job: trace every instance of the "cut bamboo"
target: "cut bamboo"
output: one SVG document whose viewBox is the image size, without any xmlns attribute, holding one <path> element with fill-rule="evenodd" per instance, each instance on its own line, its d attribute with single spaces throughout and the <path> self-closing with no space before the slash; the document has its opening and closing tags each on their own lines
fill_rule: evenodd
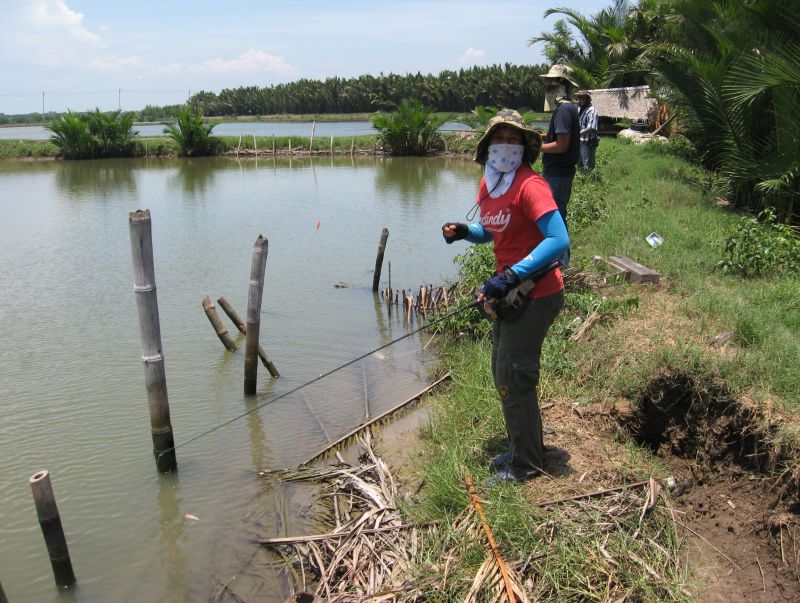
<svg viewBox="0 0 800 603">
<path fill-rule="evenodd" d="M 8 600 L 3 589 L 2 584 L 1 582 L 0 585 L 0 603 L 8 603 Z"/>
<path fill-rule="evenodd" d="M 510 578 L 508 574 L 508 570 L 494 538 L 485 516 L 471 476 L 468 471 L 465 473 L 465 480 L 472 505 L 479 517 L 480 522 L 495 561 L 500 569 L 505 587 L 507 596 L 509 603 L 515 603 L 516 600 Z"/>
<path fill-rule="evenodd" d="M 350 155 L 352 156 L 354 153 L 354 137 L 352 137 L 351 142 Z"/>
<path fill-rule="evenodd" d="M 451 377 L 450 372 L 446 374 L 410 398 L 368 421 L 360 425 L 327 446 L 299 465 L 301 467 L 307 465 L 323 456 L 332 449 L 338 446 L 358 433 L 380 421 L 420 398 L 441 383 Z"/>
<path fill-rule="evenodd" d="M 176 468 L 173 433 L 171 424 L 159 319 L 152 242 L 151 219 L 149 210 L 138 210 L 129 214 L 129 226 L 133 261 L 134 287 L 138 313 L 143 360 L 151 426 L 151 431 L 157 468 L 161 472 L 169 472 Z"/>
<path fill-rule="evenodd" d="M 35 473 L 29 480 L 36 508 L 38 520 L 43 533 L 56 583 L 59 588 L 67 588 L 72 586 L 76 581 L 70 558 L 66 539 L 52 488 L 49 472 L 45 470 Z"/>
<path fill-rule="evenodd" d="M 387 241 L 389 234 L 388 229 L 384 227 L 382 230 L 377 254 L 375 264 L 372 291 L 378 291 L 384 256 Z"/>
<path fill-rule="evenodd" d="M 330 138 L 330 154 L 331 156 L 334 154 L 333 149 L 334 138 L 332 135 Z"/>
<path fill-rule="evenodd" d="M 313 150 L 313 142 L 316 123 L 315 119 L 313 122 L 312 120 L 312 127 L 310 139 L 309 150 L 309 154 L 312 154 Z"/>
<path fill-rule="evenodd" d="M 246 334 L 244 380 L 244 394 L 251 395 L 256 394 L 258 358 L 258 344 L 260 332 L 260 317 L 263 293 L 264 280 L 268 249 L 268 240 L 260 234 L 254 244 L 253 249 L 246 321 Z"/>
<path fill-rule="evenodd" d="M 228 351 L 235 351 L 237 346 L 229 335 L 227 329 L 222 322 L 216 310 L 215 306 L 208 295 L 203 296 L 202 305 L 206 315 L 220 340 Z"/>
<path fill-rule="evenodd" d="M 238 314 L 224 297 L 220 297 L 217 302 L 223 310 L 234 323 L 242 334 L 246 335 L 247 331 L 244 323 L 241 319 Z M 261 360 L 263 365 L 269 372 L 272 377 L 278 378 L 280 375 L 277 369 L 260 343 L 258 344 L 258 355 Z"/>
</svg>

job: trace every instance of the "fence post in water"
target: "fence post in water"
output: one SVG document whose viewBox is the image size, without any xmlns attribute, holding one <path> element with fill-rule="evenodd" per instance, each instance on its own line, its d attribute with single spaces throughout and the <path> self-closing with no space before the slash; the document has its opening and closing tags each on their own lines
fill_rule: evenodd
<svg viewBox="0 0 800 603">
<path fill-rule="evenodd" d="M 310 139 L 309 150 L 309 154 L 312 154 L 313 148 L 313 142 L 316 123 L 315 119 L 313 122 L 312 120 L 312 129 Z"/>
<path fill-rule="evenodd" d="M 228 351 L 235 351 L 237 347 L 229 335 L 227 330 L 220 319 L 215 306 L 208 295 L 203 297 L 202 303 L 205 313 L 219 338 Z"/>
<path fill-rule="evenodd" d="M 149 210 L 138 210 L 129 214 L 129 227 L 133 260 L 134 288 L 137 305 L 147 394 L 151 426 L 151 431 L 157 468 L 161 472 L 169 472 L 176 469 L 176 460 L 170 415 L 165 373 L 164 357 L 162 350 L 152 244 L 151 219 Z"/>
<path fill-rule="evenodd" d="M 386 244 L 389 234 L 388 228 L 383 228 L 381 234 L 377 256 L 376 258 L 374 274 L 372 290 L 374 291 L 378 291 Z"/>
<path fill-rule="evenodd" d="M 2 584 L 1 582 L 0 585 L 0 603 L 8 603 L 8 600 L 3 589 Z"/>
<path fill-rule="evenodd" d="M 246 335 L 247 331 L 244 323 L 241 319 L 238 314 L 224 297 L 220 297 L 217 302 L 224 311 L 237 327 L 237 328 L 242 334 Z M 259 343 L 258 350 L 258 354 L 263 364 L 267 369 L 272 377 L 277 378 L 281 376 L 263 348 Z"/>
<path fill-rule="evenodd" d="M 256 394 L 258 358 L 258 346 L 260 330 L 260 314 L 262 302 L 264 279 L 268 249 L 268 240 L 260 234 L 254 245 L 251 266 L 251 270 L 246 319 L 246 333 L 244 383 L 244 395 L 252 395 Z"/>
<path fill-rule="evenodd" d="M 43 533 L 56 583 L 59 588 L 68 588 L 76 582 L 60 517 L 54 496 L 48 470 L 36 472 L 29 480 L 36 508 L 38 520 Z"/>
</svg>

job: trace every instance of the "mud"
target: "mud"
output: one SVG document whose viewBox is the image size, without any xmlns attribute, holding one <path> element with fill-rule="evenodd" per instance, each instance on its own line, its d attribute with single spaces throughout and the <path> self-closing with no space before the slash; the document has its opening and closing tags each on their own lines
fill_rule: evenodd
<svg viewBox="0 0 800 603">
<path fill-rule="evenodd" d="M 763 410 L 734 400 L 722 383 L 706 383 L 680 372 L 668 372 L 650 381 L 633 406 L 636 410 L 618 419 L 625 432 L 660 458 L 676 483 L 671 495 L 675 519 L 687 541 L 686 556 L 696 575 L 699 600 L 710 603 L 744 601 L 755 602 L 800 601 L 800 505 L 798 501 L 797 470 L 785 469 L 797 455 L 797 451 L 778 442 L 777 422 L 764 415 Z"/>
</svg>

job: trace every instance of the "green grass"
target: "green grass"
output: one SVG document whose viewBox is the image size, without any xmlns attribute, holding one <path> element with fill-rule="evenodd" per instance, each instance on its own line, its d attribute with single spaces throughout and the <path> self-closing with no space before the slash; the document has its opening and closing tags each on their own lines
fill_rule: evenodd
<svg viewBox="0 0 800 603">
<path fill-rule="evenodd" d="M 596 288 L 573 288 L 567 293 L 567 304 L 544 343 L 539 402 L 586 404 L 638 398 L 651 382 L 669 373 L 689 375 L 695 391 L 707 397 L 718 391 L 735 400 L 767 401 L 795 415 L 800 409 L 800 278 L 790 274 L 744 279 L 719 269 L 725 241 L 741 222 L 741 217 L 716 205 L 715 179 L 681 159 L 654 150 L 604 139 L 600 147 L 596 174 L 577 177 L 569 212 L 573 265 L 594 276 Z M 616 601 L 626 594 L 645 601 L 690 601 L 690 566 L 679 561 L 681 545 L 668 511 L 658 506 L 638 529 L 638 512 L 623 512 L 611 521 L 601 500 L 593 505 L 561 505 L 550 510 L 536 507 L 529 498 L 559 498 L 558 489 L 572 493 L 577 477 L 540 483 L 557 490 L 546 495 L 514 486 L 479 489 L 492 530 L 506 560 L 530 559 L 534 595 L 546 601 Z M 448 341 L 442 348 L 442 365 L 454 376 L 450 385 L 434 397 L 432 417 L 424 433 L 425 457 L 420 469 L 424 483 L 421 500 L 408 511 L 417 520 L 451 520 L 469 504 L 462 482 L 465 466 L 479 484 L 488 477 L 487 462 L 504 448 L 505 431 L 501 409 L 490 375 L 490 344 L 487 331 L 464 320 L 447 325 L 465 334 Z M 625 439 L 606 437 L 602 444 L 574 442 L 573 455 L 583 446 L 609 446 L 621 474 L 638 479 L 667 476 L 657 456 Z M 430 600 L 462 600 L 485 554 L 482 542 L 463 541 L 457 569 L 446 590 Z M 620 280 L 604 262 L 592 262 L 592 258 L 623 254 L 662 273 L 660 286 L 633 284 Z M 462 261 L 468 267 L 463 294 L 474 288 L 478 272 L 485 270 L 487 248 Z M 791 438 L 792 424 L 773 433 L 775 447 L 792 459 L 799 443 Z M 420 565 L 421 574 L 436 571 L 449 550 L 442 544 L 431 543 L 428 566 Z M 603 317 L 580 342 L 570 338 L 595 308 Z M 709 339 L 728 330 L 733 336 L 723 349 L 709 345 Z M 665 241 L 655 250 L 644 239 L 655 230 Z"/>
<path fill-rule="evenodd" d="M 58 155 L 58 149 L 55 145 L 48 141 L 30 140 L 0 140 L 0 160 L 15 159 L 23 159 L 54 158 Z"/>
</svg>

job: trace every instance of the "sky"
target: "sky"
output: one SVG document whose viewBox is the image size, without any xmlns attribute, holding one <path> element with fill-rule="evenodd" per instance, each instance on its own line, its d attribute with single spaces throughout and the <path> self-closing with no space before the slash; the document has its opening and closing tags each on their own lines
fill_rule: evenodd
<svg viewBox="0 0 800 603">
<path fill-rule="evenodd" d="M 528 39 L 552 28 L 557 16 L 543 17 L 548 6 L 570 7 L 590 15 L 609 5 L 612 0 L 551 0 L 547 1 L 479 0 L 331 0 L 327 1 L 165 0 L 0 0 L 0 114 L 74 110 L 136 110 L 148 105 L 184 103 L 191 93 L 243 86 L 263 87 L 297 80 L 384 74 L 433 73 L 480 65 L 545 63 L 540 45 L 528 46 Z"/>
</svg>

